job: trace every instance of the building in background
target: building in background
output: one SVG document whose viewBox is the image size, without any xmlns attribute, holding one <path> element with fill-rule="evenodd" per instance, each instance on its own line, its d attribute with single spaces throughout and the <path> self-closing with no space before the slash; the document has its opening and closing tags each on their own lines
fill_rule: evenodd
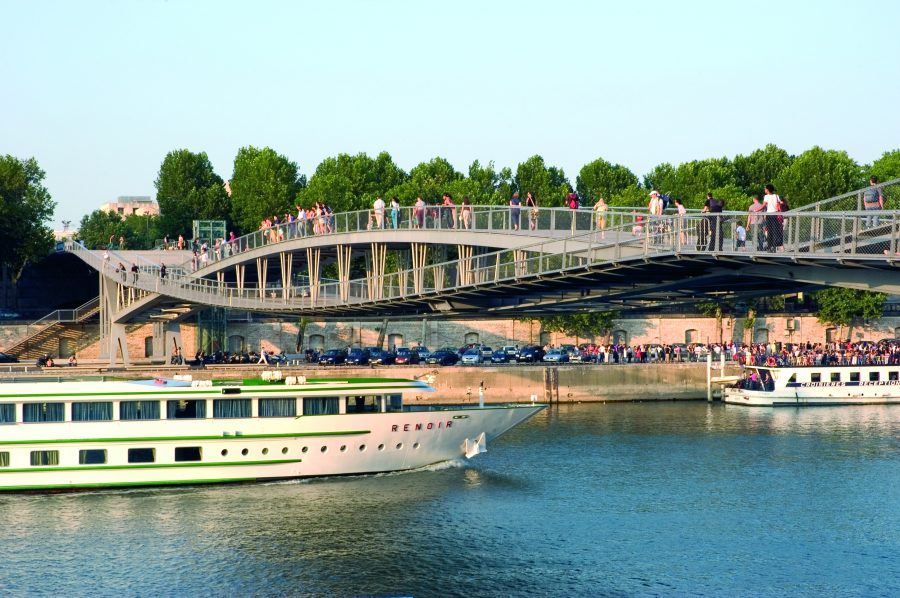
<svg viewBox="0 0 900 598">
<path fill-rule="evenodd" d="M 130 215 L 159 215 L 159 205 L 149 196 L 118 196 L 115 202 L 108 202 L 101 205 L 99 209 L 106 212 L 114 213 L 118 213 L 123 219 Z"/>
</svg>

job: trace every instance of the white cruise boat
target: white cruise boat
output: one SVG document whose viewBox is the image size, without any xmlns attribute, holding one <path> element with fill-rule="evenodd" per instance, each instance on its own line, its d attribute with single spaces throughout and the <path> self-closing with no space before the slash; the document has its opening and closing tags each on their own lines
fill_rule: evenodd
<svg viewBox="0 0 900 598">
<path fill-rule="evenodd" d="M 470 458 L 487 449 L 485 444 L 544 408 L 539 404 L 450 407 L 403 407 L 403 395 L 434 391 L 426 382 L 385 378 L 309 379 L 288 376 L 264 371 L 262 379 L 220 382 L 160 379 L 136 381 L 0 383 L 0 491 L 59 491 L 102 488 L 257 481 L 408 470 L 462 457 Z"/>
<path fill-rule="evenodd" d="M 729 404 L 772 407 L 779 406 L 858 405 L 900 403 L 900 365 L 850 365 L 846 366 L 744 366 L 745 376 L 733 386 L 724 388 L 723 401 Z"/>
</svg>

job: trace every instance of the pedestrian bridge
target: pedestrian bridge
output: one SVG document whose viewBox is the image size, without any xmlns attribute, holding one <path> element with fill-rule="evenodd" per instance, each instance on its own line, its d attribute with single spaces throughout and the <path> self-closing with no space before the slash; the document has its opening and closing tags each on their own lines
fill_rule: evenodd
<svg viewBox="0 0 900 598">
<path fill-rule="evenodd" d="M 519 214 L 527 228 L 511 226 L 509 207 L 488 207 L 481 227 L 477 215 L 462 229 L 458 218 L 444 220 L 440 212 L 423 223 L 401 219 L 397 229 L 370 227 L 367 212 L 336 216 L 329 231 L 291 230 L 289 225 L 239 238 L 233 245 L 213 247 L 201 263 L 170 263 L 164 279 L 152 257 L 111 252 L 108 261 L 103 254 L 70 242 L 67 249 L 101 272 L 102 303 L 110 326 L 143 319 L 175 323 L 196 307 L 211 306 L 268 313 L 332 317 L 397 317 L 421 315 L 525 316 L 596 308 L 621 309 L 740 296 L 764 295 L 834 285 L 900 294 L 900 211 L 830 211 L 823 207 L 758 217 L 748 222 L 747 212 L 675 214 L 649 218 L 637 208 L 610 210 L 601 224 L 591 212 L 545 209 L 535 213 L 538 224 L 531 228 L 524 210 Z M 137 280 L 128 272 L 116 272 L 115 264 L 133 262 L 139 256 Z M 743 241 L 738 225 L 747 227 Z"/>
</svg>

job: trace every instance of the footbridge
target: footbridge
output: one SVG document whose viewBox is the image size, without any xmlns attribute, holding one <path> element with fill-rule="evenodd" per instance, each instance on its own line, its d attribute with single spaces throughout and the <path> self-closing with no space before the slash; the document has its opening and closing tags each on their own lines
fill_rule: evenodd
<svg viewBox="0 0 900 598">
<path fill-rule="evenodd" d="M 650 217 L 637 208 L 610 210 L 600 222 L 594 212 L 544 209 L 533 212 L 522 209 L 518 228 L 509 207 L 487 208 L 483 227 L 474 214 L 464 227 L 458 215 L 401 219 L 396 230 L 387 216 L 379 227 L 365 212 L 334 221 L 314 223 L 318 231 L 284 225 L 211 248 L 206 257 L 194 263 L 170 263 L 166 277 L 161 277 L 158 263 L 141 256 L 137 277 L 116 267 L 136 256 L 88 250 L 71 242 L 67 248 L 101 273 L 101 309 L 113 343 L 125 323 L 145 318 L 177 334 L 177 323 L 197 307 L 212 306 L 260 312 L 325 317 L 398 317 L 420 315 L 523 316 L 603 307 L 621 310 L 667 303 L 795 291 L 830 285 L 900 293 L 900 210 L 828 210 L 824 202 L 817 208 L 751 217 L 745 212 L 691 213 Z M 745 241 L 738 226 L 746 228 Z"/>
</svg>

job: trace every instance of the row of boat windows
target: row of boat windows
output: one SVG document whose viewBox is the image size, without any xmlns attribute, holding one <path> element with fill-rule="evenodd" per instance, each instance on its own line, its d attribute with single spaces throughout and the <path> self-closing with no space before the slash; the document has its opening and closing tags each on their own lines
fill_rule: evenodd
<svg viewBox="0 0 900 598">
<path fill-rule="evenodd" d="M 811 372 L 809 382 L 821 382 L 825 381 L 836 382 L 841 382 L 842 380 L 842 372 L 833 372 L 829 374 L 829 380 L 823 380 L 821 372 Z M 858 372 L 844 372 L 850 376 L 843 381 L 856 382 L 861 382 L 861 374 Z M 872 382 L 881 381 L 881 372 L 877 371 L 870 371 L 868 374 L 868 381 Z M 892 381 L 896 381 L 900 380 L 900 372 L 891 370 L 888 374 L 887 380 Z M 797 374 L 793 373 L 787 382 L 797 382 Z"/>
<path fill-rule="evenodd" d="M 30 452 L 30 466 L 56 466 L 60 464 L 59 450 L 36 450 Z M 106 449 L 81 449 L 79 453 L 78 465 L 101 465 L 106 464 L 108 458 Z M 144 464 L 156 462 L 156 448 L 130 448 L 127 452 L 127 464 Z M 202 461 L 202 447 L 174 447 L 174 462 L 197 462 Z M 10 451 L 0 451 L 0 468 L 10 466 Z M 359 452 L 364 452 L 368 449 L 364 443 L 358 446 Z M 244 447 L 241 451 L 241 456 L 248 456 L 250 450 Z M 328 452 L 328 446 L 322 445 L 319 451 L 324 454 Z M 343 453 L 348 450 L 347 445 L 341 445 L 338 450 Z M 384 451 L 386 447 L 383 443 L 377 446 L 377 451 Z M 224 457 L 229 455 L 228 449 L 222 449 L 220 454 Z M 396 444 L 395 449 L 402 450 L 404 446 L 402 442 Z M 282 447 L 281 452 L 285 456 L 289 451 L 288 447 Z M 264 456 L 269 454 L 269 448 L 263 448 L 261 452 Z M 304 454 L 308 453 L 309 447 L 305 446 L 300 450 Z M 412 445 L 414 449 L 419 449 L 420 445 L 417 441 Z"/>
<path fill-rule="evenodd" d="M 297 416 L 297 401 L 292 398 L 280 398 L 260 399 L 241 398 L 237 399 L 212 399 L 212 417 L 217 419 L 248 418 L 252 416 L 252 401 L 258 401 L 258 416 L 262 418 Z M 26 423 L 51 422 L 65 422 L 65 403 L 61 402 L 23 403 L 22 421 Z M 161 402 L 148 400 L 119 401 L 119 419 L 127 421 L 144 420 L 159 420 L 161 415 Z M 71 421 L 113 421 L 114 402 L 109 401 L 93 402 L 72 402 Z M 207 419 L 207 400 L 169 400 L 164 402 L 167 419 Z M 307 397 L 302 399 L 302 414 L 307 415 L 331 415 L 340 413 L 339 397 Z M 346 413 L 376 413 L 380 411 L 381 396 L 356 396 L 346 398 Z M 0 423 L 16 423 L 15 403 L 0 403 Z M 387 399 L 386 411 L 400 411 L 401 395 L 390 395 Z"/>
</svg>

